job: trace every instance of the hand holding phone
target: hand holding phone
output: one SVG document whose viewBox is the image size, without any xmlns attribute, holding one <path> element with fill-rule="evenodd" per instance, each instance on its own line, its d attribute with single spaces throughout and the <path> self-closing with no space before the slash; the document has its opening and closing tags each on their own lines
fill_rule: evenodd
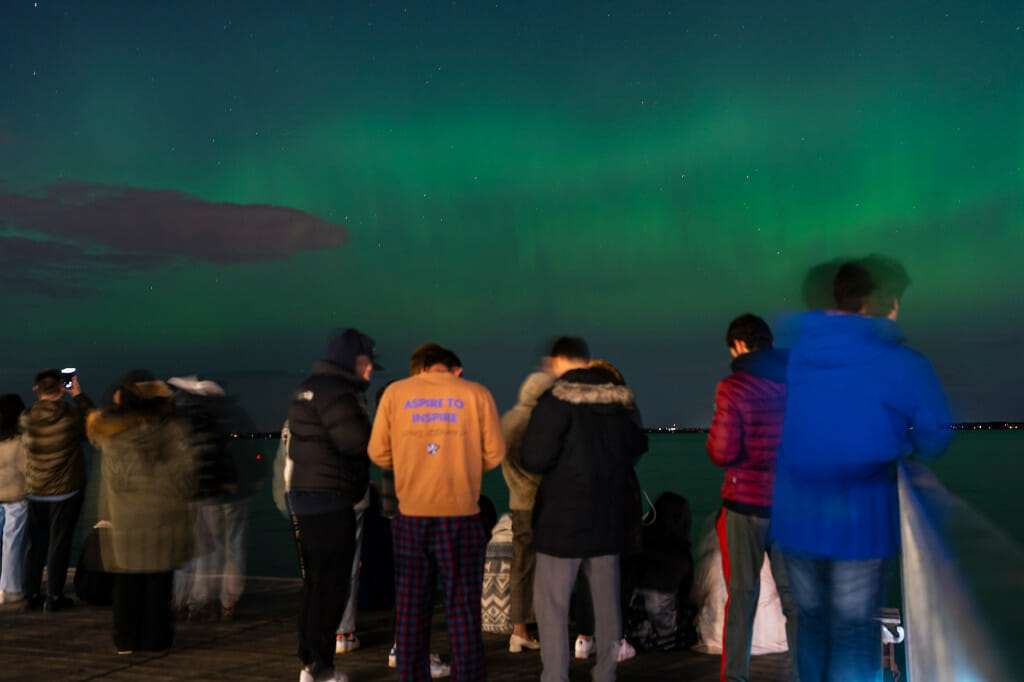
<svg viewBox="0 0 1024 682">
<path fill-rule="evenodd" d="M 73 380 L 76 374 L 76 367 L 66 367 L 61 370 L 63 385 L 66 390 L 70 390 L 73 386 Z"/>
</svg>

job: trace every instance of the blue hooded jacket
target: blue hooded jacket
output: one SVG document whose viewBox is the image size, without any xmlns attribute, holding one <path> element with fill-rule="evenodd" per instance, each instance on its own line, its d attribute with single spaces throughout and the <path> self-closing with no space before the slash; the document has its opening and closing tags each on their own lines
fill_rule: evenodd
<svg viewBox="0 0 1024 682">
<path fill-rule="evenodd" d="M 952 437 L 950 409 L 934 369 L 923 355 L 903 346 L 900 327 L 888 319 L 818 310 L 802 315 L 799 337 L 790 355 L 787 377 L 788 397 L 782 440 L 778 455 L 771 523 L 773 535 L 786 551 L 811 557 L 852 560 L 878 559 L 899 553 L 898 501 L 896 487 L 896 461 L 910 455 L 932 460 L 942 453 Z"/>
</svg>

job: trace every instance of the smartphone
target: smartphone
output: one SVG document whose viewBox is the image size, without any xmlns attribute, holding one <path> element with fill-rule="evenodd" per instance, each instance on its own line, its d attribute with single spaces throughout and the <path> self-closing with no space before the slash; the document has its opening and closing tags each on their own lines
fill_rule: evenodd
<svg viewBox="0 0 1024 682">
<path fill-rule="evenodd" d="M 72 380 L 76 373 L 76 367 L 66 367 L 61 370 L 64 388 L 70 390 L 72 387 Z"/>
</svg>

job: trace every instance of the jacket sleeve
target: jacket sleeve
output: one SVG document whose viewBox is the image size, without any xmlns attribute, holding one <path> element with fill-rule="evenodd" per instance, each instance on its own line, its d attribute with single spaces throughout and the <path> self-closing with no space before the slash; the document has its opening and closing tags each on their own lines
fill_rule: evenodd
<svg viewBox="0 0 1024 682">
<path fill-rule="evenodd" d="M 730 387 L 727 381 L 721 381 L 716 389 L 715 410 L 706 445 L 708 455 L 714 464 L 721 467 L 729 466 L 739 458 L 742 449 L 743 437 L 743 424 L 742 413 L 732 398 Z"/>
<path fill-rule="evenodd" d="M 359 404 L 355 395 L 351 393 L 342 393 L 323 408 L 321 415 L 322 421 L 332 443 L 339 453 L 343 456 L 352 456 L 359 457 L 364 456 L 370 435 L 371 427 L 366 411 Z"/>
<path fill-rule="evenodd" d="M 391 416 L 392 408 L 391 391 L 385 390 L 377 408 L 367 449 L 371 461 L 384 469 L 393 470 L 393 460 L 391 438 Z"/>
<path fill-rule="evenodd" d="M 492 395 L 488 392 L 479 399 L 478 404 L 482 426 L 483 471 L 489 471 L 497 467 L 505 457 L 506 451 L 506 446 L 502 431 L 501 421 Z"/>
<path fill-rule="evenodd" d="M 910 380 L 913 391 L 910 438 L 915 448 L 915 454 L 919 459 L 932 460 L 937 459 L 947 448 L 952 438 L 952 418 L 946 397 L 936 374 L 930 362 L 923 356 L 918 356 L 917 375 Z"/>
<path fill-rule="evenodd" d="M 523 437 L 521 456 L 521 464 L 526 471 L 537 474 L 543 474 L 554 466 L 558 459 L 569 424 L 569 415 L 561 401 L 554 397 L 550 390 L 541 396 L 532 412 Z"/>
</svg>

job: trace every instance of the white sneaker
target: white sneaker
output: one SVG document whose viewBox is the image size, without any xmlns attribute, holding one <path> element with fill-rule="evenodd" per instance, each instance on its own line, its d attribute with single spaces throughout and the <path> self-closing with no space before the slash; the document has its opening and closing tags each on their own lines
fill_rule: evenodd
<svg viewBox="0 0 1024 682">
<path fill-rule="evenodd" d="M 618 662 L 623 662 L 636 656 L 636 649 L 624 638 L 619 641 L 618 654 L 617 658 Z"/>
<path fill-rule="evenodd" d="M 12 592 L 0 592 L 0 604 L 12 604 L 24 601 L 25 597 L 22 593 Z"/>
<path fill-rule="evenodd" d="M 587 659 L 591 654 L 594 646 L 593 639 L 594 638 L 586 639 L 581 636 L 578 636 L 575 642 L 575 658 L 580 659 Z"/>
<path fill-rule="evenodd" d="M 430 672 L 433 679 L 448 677 L 451 673 L 451 666 L 441 661 L 440 656 L 436 653 L 430 653 Z"/>
<path fill-rule="evenodd" d="M 348 653 L 357 649 L 360 647 L 360 642 L 355 633 L 337 634 L 335 654 L 341 654 Z"/>
<path fill-rule="evenodd" d="M 540 649 L 540 645 L 538 640 L 530 637 L 522 637 L 514 633 L 510 636 L 509 643 L 509 651 L 512 653 L 520 653 L 523 649 L 536 650 Z"/>
<path fill-rule="evenodd" d="M 329 676 L 316 679 L 311 672 L 308 667 L 304 667 L 300 674 L 299 682 L 349 682 L 349 677 L 345 674 L 333 670 Z"/>
</svg>

